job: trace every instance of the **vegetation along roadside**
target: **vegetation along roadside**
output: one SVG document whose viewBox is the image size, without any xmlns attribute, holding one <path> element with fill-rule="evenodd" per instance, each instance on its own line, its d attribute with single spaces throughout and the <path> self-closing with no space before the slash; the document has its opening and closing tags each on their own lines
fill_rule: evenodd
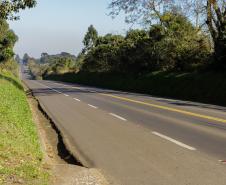
<svg viewBox="0 0 226 185">
<path fill-rule="evenodd" d="M 20 9 L 24 9 L 27 7 L 32 7 L 36 2 L 32 0 L 2 1 L 1 0 L 0 5 L 0 184 L 9 184 L 44 185 L 49 183 L 49 173 L 44 169 L 42 164 L 43 156 L 40 146 L 39 139 L 37 133 L 36 127 L 33 121 L 31 111 L 27 101 L 25 93 L 21 82 L 18 76 L 19 59 L 16 56 L 17 62 L 15 61 L 14 56 L 13 47 L 18 39 L 14 32 L 9 27 L 6 19 L 17 19 L 18 17 L 14 16 L 14 12 L 18 12 Z"/>
<path fill-rule="evenodd" d="M 112 0 L 109 6 L 111 10 L 110 14 L 115 17 L 123 10 L 126 15 L 126 22 L 129 23 L 143 25 L 136 29 L 131 29 L 122 35 L 109 33 L 105 35 L 100 35 L 93 25 L 90 25 L 84 37 L 83 43 L 84 47 L 77 57 L 71 57 L 70 54 L 50 55 L 43 53 L 40 59 L 34 59 L 30 57 L 24 57 L 24 63 L 30 67 L 31 72 L 36 79 L 44 79 L 59 80 L 129 91 L 147 93 L 153 95 L 189 100 L 222 105 L 226 105 L 225 93 L 226 83 L 225 77 L 226 65 L 225 61 L 226 45 L 226 11 L 225 2 L 221 0 L 216 1 L 206 0 L 196 2 L 187 0 L 180 3 L 177 1 L 138 1 Z"/>
<path fill-rule="evenodd" d="M 5 71 L 0 71 L 0 139 L 0 184 L 41 184 L 48 184 L 49 175 L 47 171 L 42 167 L 42 154 L 38 137 L 35 125 L 32 119 L 32 115 L 27 101 L 26 96 L 20 81 L 10 72 Z"/>
</svg>

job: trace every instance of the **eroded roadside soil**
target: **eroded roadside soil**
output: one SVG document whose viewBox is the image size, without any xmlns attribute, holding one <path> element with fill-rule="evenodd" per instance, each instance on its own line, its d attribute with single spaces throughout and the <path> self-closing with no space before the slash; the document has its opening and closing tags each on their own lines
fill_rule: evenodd
<svg viewBox="0 0 226 185">
<path fill-rule="evenodd" d="M 105 178 L 102 174 L 100 170 L 92 168 L 87 168 L 82 165 L 76 158 L 77 157 L 72 156 L 65 146 L 59 130 L 58 130 L 53 122 L 49 119 L 47 114 L 43 111 L 37 100 L 34 98 L 31 91 L 25 87 L 25 89 L 30 107 L 32 111 L 33 118 L 36 124 L 44 156 L 44 160 L 43 164 L 44 168 L 48 169 L 51 175 L 50 184 L 55 185 L 107 185 L 109 184 Z"/>
</svg>

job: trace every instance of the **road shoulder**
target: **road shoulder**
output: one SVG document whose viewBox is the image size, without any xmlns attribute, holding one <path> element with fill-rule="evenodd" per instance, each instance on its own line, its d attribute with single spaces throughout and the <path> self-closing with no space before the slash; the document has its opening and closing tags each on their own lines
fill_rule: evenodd
<svg viewBox="0 0 226 185">
<path fill-rule="evenodd" d="M 40 106 L 38 102 L 32 95 L 31 91 L 26 87 L 27 92 L 28 96 L 27 96 L 30 107 L 32 111 L 33 118 L 37 128 L 42 150 L 44 157 L 43 163 L 44 167 L 50 172 L 51 176 L 50 184 L 59 185 L 86 185 L 90 184 L 107 185 L 109 184 L 103 175 L 98 169 L 90 168 L 83 167 L 76 159 L 71 159 L 71 157 L 63 147 L 61 142 L 59 144 L 59 136 L 57 132 L 52 128 L 53 126 L 51 122 L 47 117 L 48 116 L 43 114 L 44 112 L 40 110 Z"/>
</svg>

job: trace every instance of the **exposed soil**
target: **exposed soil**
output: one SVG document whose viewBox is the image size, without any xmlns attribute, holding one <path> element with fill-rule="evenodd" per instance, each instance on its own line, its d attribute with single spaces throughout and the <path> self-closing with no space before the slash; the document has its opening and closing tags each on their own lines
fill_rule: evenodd
<svg viewBox="0 0 226 185">
<path fill-rule="evenodd" d="M 65 146 L 60 132 L 55 125 L 49 118 L 48 116 L 43 110 L 36 99 L 33 97 L 32 92 L 25 87 L 28 100 L 30 106 L 32 111 L 34 121 L 36 123 L 42 149 L 44 156 L 44 160 L 43 164 L 44 168 L 48 169 L 51 175 L 51 180 L 50 184 L 59 185 L 105 185 L 109 184 L 101 173 L 98 169 L 89 169 L 85 167 L 72 155 L 70 153 Z"/>
</svg>

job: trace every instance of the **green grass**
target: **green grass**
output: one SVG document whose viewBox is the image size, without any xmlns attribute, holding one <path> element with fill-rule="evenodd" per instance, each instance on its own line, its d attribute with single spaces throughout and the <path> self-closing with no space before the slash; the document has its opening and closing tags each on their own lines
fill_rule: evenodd
<svg viewBox="0 0 226 185">
<path fill-rule="evenodd" d="M 48 180 L 49 176 L 47 172 L 43 169 L 42 164 L 42 155 L 35 125 L 32 119 L 32 115 L 27 101 L 26 96 L 21 85 L 20 81 L 9 72 L 0 72 L 0 184 L 27 184 L 33 185 L 38 184 L 43 185 L 48 184 Z"/>
<path fill-rule="evenodd" d="M 111 74 L 97 73 L 68 73 L 61 75 L 49 75 L 46 79 L 77 83 L 96 86 L 113 89 L 120 90 L 135 92 L 144 93 L 157 96 L 180 99 L 184 100 L 188 100 L 226 106 L 226 74 L 214 72 L 184 73 L 160 72 L 154 72 L 152 73 L 137 77 L 134 77 L 130 75 Z"/>
</svg>

